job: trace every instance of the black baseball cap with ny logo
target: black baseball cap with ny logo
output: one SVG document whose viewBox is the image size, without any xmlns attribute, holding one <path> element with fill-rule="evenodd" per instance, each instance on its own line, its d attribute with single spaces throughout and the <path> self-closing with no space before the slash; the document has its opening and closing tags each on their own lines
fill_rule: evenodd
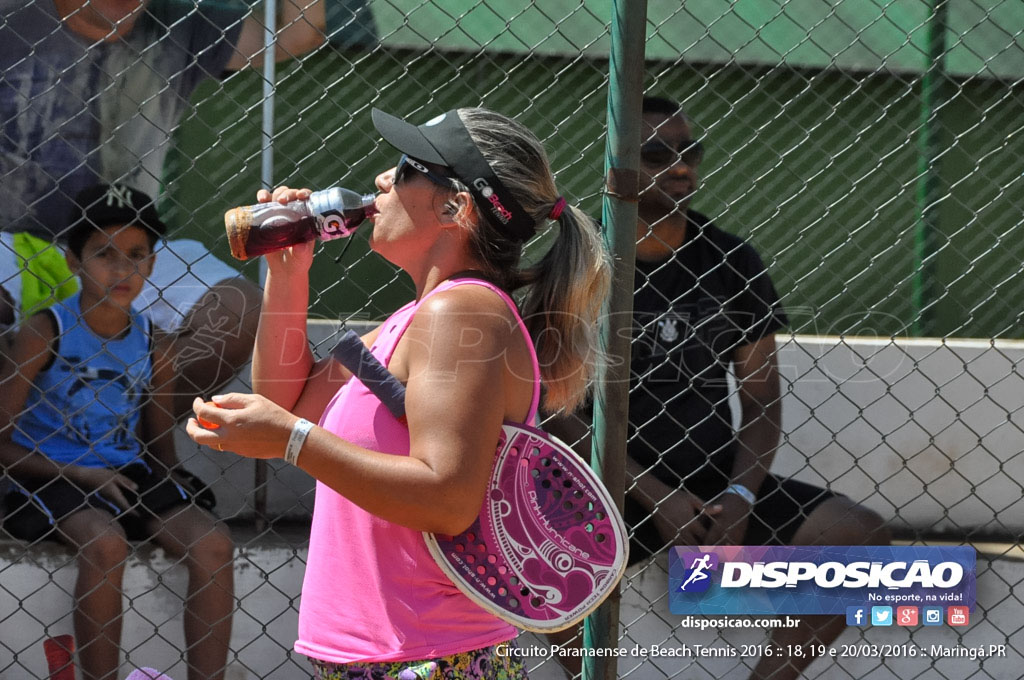
<svg viewBox="0 0 1024 680">
<path fill-rule="evenodd" d="M 119 225 L 133 225 L 141 227 L 160 238 L 166 231 L 166 226 L 160 218 L 152 198 L 140 190 L 124 184 L 96 184 L 82 190 L 76 195 L 74 213 L 71 220 L 72 225 L 66 232 L 67 236 L 83 227 L 98 228 Z"/>
</svg>

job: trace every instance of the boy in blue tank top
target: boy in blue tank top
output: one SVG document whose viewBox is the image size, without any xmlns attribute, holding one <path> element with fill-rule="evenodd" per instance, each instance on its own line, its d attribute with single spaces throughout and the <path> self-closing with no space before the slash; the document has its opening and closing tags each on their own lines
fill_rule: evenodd
<svg viewBox="0 0 1024 680">
<path fill-rule="evenodd" d="M 78 551 L 74 623 L 80 665 L 85 680 L 114 679 L 118 676 L 122 609 L 122 578 L 132 539 L 150 538 L 188 567 L 189 583 L 184 617 L 190 680 L 224 677 L 233 608 L 233 544 L 227 527 L 196 505 L 182 482 L 173 440 L 172 389 L 175 371 L 167 346 L 154 340 L 147 322 L 131 308 L 154 264 L 154 246 L 165 230 L 148 195 L 123 185 L 96 185 L 80 192 L 74 204 L 83 207 L 66 235 L 67 262 L 80 281 L 80 293 L 26 319 L 14 338 L 12 363 L 0 380 L 0 463 L 13 481 L 13 490 L 6 496 L 4 528 L 15 537 L 31 541 L 55 537 Z"/>
</svg>

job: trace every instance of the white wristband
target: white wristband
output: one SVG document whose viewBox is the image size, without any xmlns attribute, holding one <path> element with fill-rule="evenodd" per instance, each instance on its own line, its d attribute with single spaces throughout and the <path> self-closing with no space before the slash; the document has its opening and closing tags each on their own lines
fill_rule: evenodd
<svg viewBox="0 0 1024 680">
<path fill-rule="evenodd" d="M 745 500 L 749 505 L 754 505 L 756 501 L 756 496 L 750 489 L 743 485 L 739 484 L 732 484 L 722 493 L 727 494 L 734 494 L 739 496 Z"/>
<path fill-rule="evenodd" d="M 284 456 L 284 461 L 292 465 L 297 465 L 298 456 L 305 441 L 314 424 L 306 419 L 299 419 L 293 426 L 286 448 Z"/>
</svg>

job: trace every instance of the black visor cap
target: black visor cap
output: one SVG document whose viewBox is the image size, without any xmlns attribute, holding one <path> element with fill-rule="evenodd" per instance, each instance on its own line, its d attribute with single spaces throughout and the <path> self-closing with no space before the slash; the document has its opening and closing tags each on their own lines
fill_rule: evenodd
<svg viewBox="0 0 1024 680">
<path fill-rule="evenodd" d="M 451 110 L 421 125 L 417 126 L 374 108 L 371 113 L 374 125 L 385 141 L 400 151 L 419 160 L 444 166 L 450 169 L 453 175 L 469 188 L 481 212 L 492 225 L 520 241 L 526 241 L 534 235 L 536 224 L 499 180 L 476 146 L 455 110 Z"/>
</svg>

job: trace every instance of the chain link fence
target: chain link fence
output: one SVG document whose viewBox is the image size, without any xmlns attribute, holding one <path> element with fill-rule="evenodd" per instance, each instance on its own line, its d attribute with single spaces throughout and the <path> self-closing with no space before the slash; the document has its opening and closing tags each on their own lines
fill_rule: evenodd
<svg viewBox="0 0 1024 680">
<path fill-rule="evenodd" d="M 645 90 L 680 102 L 704 151 L 691 208 L 754 248 L 693 226 L 677 257 L 641 265 L 636 280 L 645 301 L 635 315 L 630 452 L 646 475 L 670 487 L 661 497 L 628 482 L 643 511 L 634 523 L 662 546 L 677 542 L 647 510 L 668 511 L 682 487 L 706 496 L 700 475 L 731 475 L 732 429 L 758 423 L 739 446 L 780 438 L 771 471 L 845 496 L 865 509 L 824 526 L 822 535 L 852 540 L 849 524 L 878 517 L 898 540 L 979 545 L 979 604 L 969 628 L 844 629 L 834 647 L 851 653 L 812 661 L 805 675 L 823 678 L 1017 678 L 1024 653 L 1021 534 L 1024 529 L 1024 386 L 1022 382 L 1024 179 L 1024 4 L 1021 0 L 720 2 L 648 3 Z M 178 374 L 190 360 L 213 359 L 250 338 L 259 261 L 233 262 L 223 232 L 224 210 L 253 202 L 263 176 L 287 186 L 373 188 L 373 177 L 397 160 L 369 123 L 371 106 L 422 120 L 453 107 L 483 105 L 514 116 L 546 142 L 562 193 L 597 216 L 603 188 L 611 1 L 326 0 L 322 24 L 313 0 L 278 0 L 279 55 L 271 124 L 264 115 L 263 10 L 232 2 L 152 0 L 96 35 L 97 14 L 122 12 L 113 0 L 0 2 L 0 107 L 3 197 L 0 284 L 7 294 L 4 322 L 15 324 L 75 286 L 47 242 L 64 229 L 77 189 L 98 179 L 125 181 L 157 199 L 170 241 L 199 241 L 198 250 L 170 250 L 171 277 L 149 302 L 178 328 Z M 181 465 L 209 484 L 236 546 L 227 678 L 304 678 L 309 666 L 291 652 L 312 498 L 311 480 L 285 465 L 264 466 L 192 445 L 178 425 L 173 439 Z M 676 650 L 692 645 L 749 652 L 727 657 L 624 657 L 617 672 L 627 678 L 747 678 L 772 639 L 764 627 L 693 629 L 668 613 L 664 559 L 652 558 L 632 567 L 624 580 L 620 638 L 598 646 Z M 54 541 L 5 537 L 0 543 L 0 678 L 47 678 L 42 641 L 72 631 L 75 557 Z M 365 232 L 321 246 L 311 274 L 311 339 L 322 352 L 341 324 L 358 328 L 387 316 L 415 293 L 404 275 L 369 253 Z M 183 679 L 189 643 L 181 633 L 187 569 L 146 543 L 131 543 L 126 559 L 122 653 L 130 666 L 152 666 Z M 987 658 L 881 655 L 873 644 L 1005 645 L 1005 655 Z M 16 491 L 17 461 L 34 447 L 9 441 L 26 404 L 11 397 L 4 455 L 8 492 Z M 533 677 L 562 678 L 560 654 L 530 656 Z M 8 350 L 7 394 L 27 394 L 23 367 Z M 243 360 L 230 360 L 181 395 L 203 394 Z M 779 391 L 753 389 L 764 377 L 754 356 L 777 366 Z M 767 540 L 791 540 L 809 511 L 799 508 L 789 531 L 769 525 Z M 205 285 L 231 280 L 226 264 L 251 283 L 225 287 L 210 304 Z M 650 191 L 670 170 L 641 167 Z M 136 365 L 130 361 L 107 377 L 114 385 Z M 167 403 L 163 420 L 169 428 L 182 408 Z M 547 648 L 551 641 L 523 635 L 520 645 Z M 248 389 L 244 367 L 230 389 Z M 67 421 L 87 444 L 89 427 Z M 653 243 L 668 238 L 652 219 Z M 271 168 L 261 151 L 273 145 Z M 168 291 L 193 287 L 182 299 Z"/>
</svg>

